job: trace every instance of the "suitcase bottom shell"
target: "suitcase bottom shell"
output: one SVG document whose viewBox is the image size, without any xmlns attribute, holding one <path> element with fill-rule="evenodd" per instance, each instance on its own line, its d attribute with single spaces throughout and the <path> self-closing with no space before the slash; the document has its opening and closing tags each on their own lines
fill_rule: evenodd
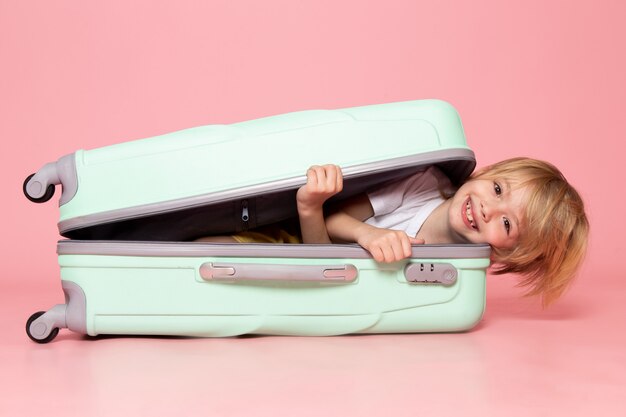
<svg viewBox="0 0 626 417">
<path fill-rule="evenodd" d="M 50 342 L 62 327 L 91 336 L 103 334 L 124 335 L 160 335 L 220 337 L 248 334 L 322 336 L 358 333 L 450 332 L 469 330 L 481 320 L 485 304 L 485 281 L 490 251 L 489 245 L 414 245 L 412 258 L 389 264 L 376 263 L 359 245 L 219 244 L 214 243 L 82 241 L 59 241 L 58 250 L 65 303 L 35 314 L 27 322 L 26 331 L 31 339 L 40 343 Z"/>
</svg>

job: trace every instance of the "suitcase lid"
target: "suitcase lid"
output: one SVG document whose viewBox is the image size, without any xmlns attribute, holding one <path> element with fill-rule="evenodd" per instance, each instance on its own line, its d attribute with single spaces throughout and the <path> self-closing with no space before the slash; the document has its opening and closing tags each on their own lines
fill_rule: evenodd
<svg viewBox="0 0 626 417">
<path fill-rule="evenodd" d="M 407 176 L 429 165 L 438 165 L 454 183 L 462 183 L 476 167 L 474 153 L 467 147 L 460 119 L 455 109 L 447 103 L 439 100 L 420 100 L 335 110 L 317 110 L 292 113 L 228 125 L 206 126 L 75 153 L 46 166 L 54 183 L 63 183 L 58 228 L 61 235 L 72 239 L 181 241 L 213 234 L 226 234 L 281 221 L 297 216 L 295 197 L 297 189 L 306 182 L 305 172 L 310 165 L 334 163 L 341 166 L 344 173 L 344 191 L 332 200 L 344 199 L 387 181 Z"/>
</svg>

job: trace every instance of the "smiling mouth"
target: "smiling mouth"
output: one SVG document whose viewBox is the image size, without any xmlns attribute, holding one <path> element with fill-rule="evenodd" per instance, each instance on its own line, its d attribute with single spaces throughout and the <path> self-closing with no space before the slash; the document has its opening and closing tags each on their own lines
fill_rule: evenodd
<svg viewBox="0 0 626 417">
<path fill-rule="evenodd" d="M 477 224 L 474 219 L 474 216 L 472 208 L 471 199 L 468 198 L 468 199 L 465 205 L 465 211 L 464 209 L 465 218 L 469 227 L 475 230 L 479 230 Z"/>
</svg>

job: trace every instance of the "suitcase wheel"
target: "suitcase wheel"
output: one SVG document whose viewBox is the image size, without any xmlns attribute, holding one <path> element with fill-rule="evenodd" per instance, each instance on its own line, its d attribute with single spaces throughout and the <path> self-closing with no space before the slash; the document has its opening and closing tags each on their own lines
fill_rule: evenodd
<svg viewBox="0 0 626 417">
<path fill-rule="evenodd" d="M 28 182 L 32 179 L 35 174 L 30 174 L 25 180 L 23 184 L 23 191 L 26 197 L 31 201 L 37 203 L 43 203 L 51 199 L 54 194 L 55 190 L 54 184 L 49 184 L 44 194 L 40 197 L 33 197 L 28 193 L 27 188 Z"/>
<path fill-rule="evenodd" d="M 29 338 L 35 342 L 42 344 L 47 343 L 53 340 L 57 335 L 59 331 L 59 328 L 55 328 L 45 337 L 41 338 L 31 332 L 31 324 L 46 312 L 42 311 L 39 311 L 30 316 L 26 324 L 26 332 Z"/>
</svg>

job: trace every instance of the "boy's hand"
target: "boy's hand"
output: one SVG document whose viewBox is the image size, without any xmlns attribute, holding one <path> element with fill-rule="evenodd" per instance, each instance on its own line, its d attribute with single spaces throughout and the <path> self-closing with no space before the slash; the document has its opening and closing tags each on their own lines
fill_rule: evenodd
<svg viewBox="0 0 626 417">
<path fill-rule="evenodd" d="M 411 256 L 411 244 L 425 244 L 424 240 L 408 236 L 404 231 L 376 228 L 370 228 L 367 233 L 360 236 L 357 243 L 369 251 L 374 259 L 378 262 L 394 262 Z"/>
<path fill-rule="evenodd" d="M 343 178 L 341 168 L 335 165 L 330 164 L 328 165 L 310 167 L 307 172 L 307 183 L 300 188 L 297 193 L 296 198 L 299 214 L 306 215 L 313 211 L 317 211 L 321 210 L 324 202 L 332 196 L 340 192 L 343 188 Z"/>
</svg>

